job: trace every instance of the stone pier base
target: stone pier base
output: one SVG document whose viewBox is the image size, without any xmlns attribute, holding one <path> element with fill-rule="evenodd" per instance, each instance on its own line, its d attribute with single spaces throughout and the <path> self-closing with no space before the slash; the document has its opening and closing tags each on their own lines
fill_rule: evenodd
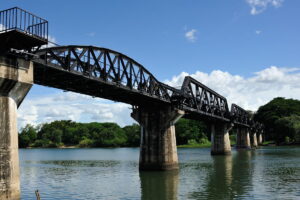
<svg viewBox="0 0 300 200">
<path fill-rule="evenodd" d="M 257 134 L 255 133 L 254 132 L 251 136 L 252 138 L 251 142 L 252 142 L 251 146 L 254 148 L 257 148 L 258 146 L 257 138 Z"/>
<path fill-rule="evenodd" d="M 17 115 L 17 108 L 21 103 L 33 84 L 33 71 L 32 64 L 23 60 L 3 57 L 0 56 L 0 200 L 20 200 L 20 191 L 19 168 L 18 145 Z"/>
<path fill-rule="evenodd" d="M 263 143 L 262 134 L 260 132 L 258 135 L 258 145 L 262 145 Z"/>
<path fill-rule="evenodd" d="M 248 128 L 244 128 L 238 127 L 237 130 L 237 141 L 236 148 L 240 148 L 240 149 L 244 148 L 249 149 L 251 148 L 250 139 L 249 129 Z"/>
<path fill-rule="evenodd" d="M 211 155 L 222 155 L 231 154 L 231 149 L 229 135 L 230 124 L 226 123 L 215 123 L 211 125 Z"/>
<path fill-rule="evenodd" d="M 135 108 L 131 115 L 141 126 L 141 138 L 140 153 L 140 157 L 139 170 L 167 170 L 178 169 L 178 159 L 174 123 L 175 125 L 176 121 L 184 115 L 184 112 L 179 110 L 174 110 L 169 107 L 168 108 L 158 109 L 151 109 Z"/>
</svg>

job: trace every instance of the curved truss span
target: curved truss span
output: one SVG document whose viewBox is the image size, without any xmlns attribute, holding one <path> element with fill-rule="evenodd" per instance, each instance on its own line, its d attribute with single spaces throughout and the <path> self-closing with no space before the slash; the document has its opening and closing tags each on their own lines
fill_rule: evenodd
<svg viewBox="0 0 300 200">
<path fill-rule="evenodd" d="M 174 90 L 166 87 L 155 78 L 149 71 L 136 61 L 121 53 L 109 49 L 91 46 L 62 46 L 43 49 L 35 53 L 40 57 L 34 61 L 37 66 L 35 69 L 35 82 L 38 84 L 55 87 L 69 91 L 75 91 L 81 93 L 136 105 L 145 104 L 155 101 L 159 103 L 170 103 Z"/>
<path fill-rule="evenodd" d="M 229 111 L 227 102 L 226 98 L 217 93 L 193 78 L 187 75 L 184 80 L 181 90 L 183 97 L 184 97 L 181 103 L 183 108 L 189 112 L 193 114 L 193 113 L 197 113 L 205 116 L 211 118 L 220 119 L 225 121 L 229 121 Z"/>
<path fill-rule="evenodd" d="M 194 119 L 199 118 L 211 120 L 212 119 L 227 121 L 232 121 L 236 124 L 244 126 L 249 126 L 249 117 L 247 112 L 233 103 L 230 114 L 226 98 L 189 76 L 185 77 L 183 84 L 180 90 L 160 82 L 143 66 L 134 60 L 123 54 L 109 49 L 91 46 L 72 46 L 62 46 L 42 49 L 36 52 L 37 58 L 33 60 L 34 64 L 34 82 L 38 84 L 84 94 L 96 97 L 104 98 L 133 105 L 149 107 L 171 105 L 186 111 L 186 118 L 190 118 Z"/>
<path fill-rule="evenodd" d="M 232 104 L 231 107 L 231 116 L 232 120 L 235 124 L 244 126 L 249 127 L 250 127 L 251 123 L 250 116 L 248 112 L 239 106 L 235 104 Z"/>
</svg>

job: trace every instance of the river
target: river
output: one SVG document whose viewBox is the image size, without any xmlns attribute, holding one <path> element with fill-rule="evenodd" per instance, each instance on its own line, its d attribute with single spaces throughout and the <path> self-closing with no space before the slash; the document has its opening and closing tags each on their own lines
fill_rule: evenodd
<svg viewBox="0 0 300 200">
<path fill-rule="evenodd" d="M 96 200 L 100 199 L 107 200 L 121 199 L 126 200 L 137 199 L 150 200 L 169 200 L 176 199 L 180 200 L 213 199 L 265 199 L 290 199 L 300 199 L 300 147 L 263 147 L 255 150 L 233 151 L 231 156 L 211 156 L 209 148 L 178 148 L 180 170 L 173 172 L 138 172 L 139 148 L 63 149 L 20 149 L 21 189 L 22 200 L 35 199 L 34 191 L 38 189 L 42 200 Z"/>
</svg>

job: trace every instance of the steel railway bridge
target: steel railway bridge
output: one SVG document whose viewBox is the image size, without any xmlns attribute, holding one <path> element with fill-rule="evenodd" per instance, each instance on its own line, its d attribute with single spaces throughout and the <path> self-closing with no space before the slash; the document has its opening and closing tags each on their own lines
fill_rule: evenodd
<svg viewBox="0 0 300 200">
<path fill-rule="evenodd" d="M 219 154 L 229 154 L 231 149 L 228 131 L 234 128 L 237 135 L 237 148 L 245 148 L 256 147 L 261 141 L 263 126 L 252 120 L 250 114 L 236 104 L 232 104 L 230 111 L 226 98 L 189 76 L 185 77 L 180 90 L 159 81 L 142 65 L 131 58 L 119 52 L 104 48 L 89 46 L 60 46 L 49 48 L 40 48 L 48 43 L 48 22 L 40 17 L 19 8 L 13 8 L 0 12 L 0 123 L 0 172 L 5 171 L 0 177 L 0 183 L 5 182 L 5 187 L 0 186 L 0 198 L 11 199 L 19 195 L 18 159 L 17 146 L 17 132 L 16 125 L 17 107 L 20 105 L 33 84 L 42 85 L 125 103 L 133 105 L 132 117 L 142 126 L 140 165 L 140 170 L 157 170 L 178 169 L 178 163 L 174 123 L 181 117 L 205 121 L 211 128 L 212 155 Z"/>
</svg>

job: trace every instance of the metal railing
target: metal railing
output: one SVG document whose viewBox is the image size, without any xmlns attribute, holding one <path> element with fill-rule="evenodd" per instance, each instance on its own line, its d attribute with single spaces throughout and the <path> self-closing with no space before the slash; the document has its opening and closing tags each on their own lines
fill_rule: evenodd
<svg viewBox="0 0 300 200">
<path fill-rule="evenodd" d="M 22 32 L 31 36 L 33 36 L 45 41 L 48 41 L 48 21 L 37 16 L 24 10 L 17 7 L 16 7 L 1 11 L 0 12 L 0 33 L 7 32 L 15 30 Z"/>
</svg>

